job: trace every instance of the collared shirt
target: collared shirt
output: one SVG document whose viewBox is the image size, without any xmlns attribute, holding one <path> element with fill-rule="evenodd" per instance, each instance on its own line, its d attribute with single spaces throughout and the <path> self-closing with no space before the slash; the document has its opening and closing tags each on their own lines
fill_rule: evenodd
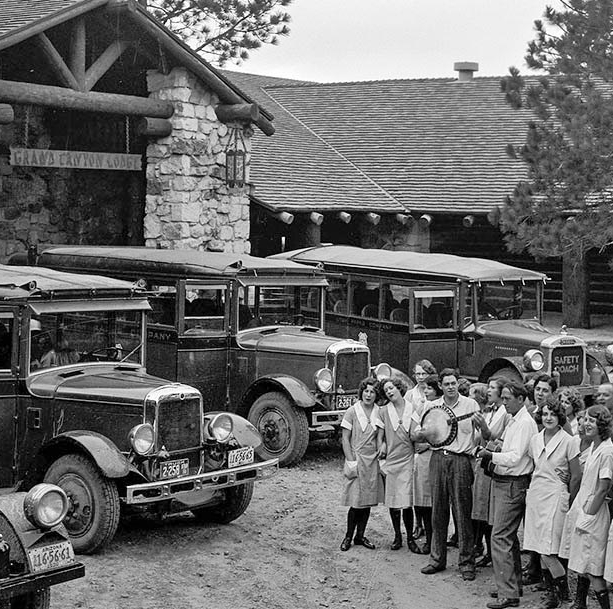
<svg viewBox="0 0 613 609">
<path fill-rule="evenodd" d="M 501 451 L 493 453 L 492 460 L 496 467 L 493 473 L 501 475 L 517 476 L 529 474 L 533 471 L 533 462 L 528 452 L 531 439 L 538 431 L 535 421 L 524 405 L 512 418 L 505 429 Z"/>
<path fill-rule="evenodd" d="M 474 427 L 470 417 L 458 422 L 458 429 L 456 437 L 449 445 L 437 448 L 432 447 L 432 450 L 438 450 L 445 449 L 455 453 L 472 453 L 477 444 L 477 439 Z M 476 401 L 471 398 L 465 396 L 459 395 L 458 400 L 455 404 L 450 405 L 445 402 L 443 396 L 431 402 L 426 403 L 427 410 L 434 405 L 442 404 L 450 408 L 456 417 L 471 413 L 479 412 L 480 408 Z"/>
</svg>

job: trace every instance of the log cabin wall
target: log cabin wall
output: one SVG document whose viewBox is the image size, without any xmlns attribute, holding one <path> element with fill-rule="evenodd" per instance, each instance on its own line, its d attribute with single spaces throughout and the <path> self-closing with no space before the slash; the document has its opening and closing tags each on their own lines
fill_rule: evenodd
<svg viewBox="0 0 613 609">
<path fill-rule="evenodd" d="M 562 259 L 554 258 L 537 261 L 527 253 L 513 254 L 506 250 L 503 236 L 497 227 L 492 226 L 484 217 L 477 217 L 474 225 L 468 229 L 462 225 L 462 215 L 437 215 L 430 229 L 430 251 L 470 257 L 480 257 L 546 273 L 550 278 L 545 288 L 545 310 L 561 312 L 562 294 Z M 603 252 L 592 251 L 589 255 L 590 275 L 590 309 L 592 313 L 613 314 L 613 286 L 611 269 L 609 265 L 613 253 L 610 249 Z"/>
</svg>

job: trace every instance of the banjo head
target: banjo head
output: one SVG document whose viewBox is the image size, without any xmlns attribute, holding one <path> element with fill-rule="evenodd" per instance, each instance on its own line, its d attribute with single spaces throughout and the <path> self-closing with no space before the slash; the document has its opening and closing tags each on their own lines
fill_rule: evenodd
<svg viewBox="0 0 613 609">
<path fill-rule="evenodd" d="M 457 435 L 458 425 L 457 419 L 451 410 L 445 405 L 439 404 L 433 406 L 424 413 L 421 422 L 422 431 L 427 442 L 434 448 L 442 447 L 451 444 Z"/>
</svg>

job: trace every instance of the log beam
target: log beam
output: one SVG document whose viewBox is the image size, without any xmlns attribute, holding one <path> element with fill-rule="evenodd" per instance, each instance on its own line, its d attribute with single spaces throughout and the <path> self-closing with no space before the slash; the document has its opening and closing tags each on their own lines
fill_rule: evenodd
<svg viewBox="0 0 613 609">
<path fill-rule="evenodd" d="M 86 90 L 85 85 L 86 55 L 86 29 L 84 17 L 80 17 L 74 21 L 70 47 L 70 69 L 78 85 L 76 89 L 82 91 Z"/>
<path fill-rule="evenodd" d="M 371 224 L 375 226 L 379 224 L 381 218 L 380 214 L 378 214 L 373 212 L 369 212 L 365 214 L 366 221 Z"/>
<path fill-rule="evenodd" d="M 260 116 L 259 106 L 254 103 L 250 104 L 244 103 L 246 104 L 221 104 L 216 106 L 215 110 L 217 117 L 221 122 L 244 121 L 256 122 L 259 120 Z"/>
<path fill-rule="evenodd" d="M 351 220 L 351 214 L 347 212 L 341 211 L 336 214 L 337 219 L 344 223 L 348 224 Z"/>
<path fill-rule="evenodd" d="M 172 133 L 172 123 L 167 119 L 147 117 L 143 117 L 138 122 L 136 129 L 138 134 L 148 137 L 157 138 L 167 137 Z"/>
<path fill-rule="evenodd" d="M 130 45 L 130 42 L 117 40 L 112 42 L 90 67 L 84 75 L 84 91 L 90 91 L 104 74 L 108 71 L 115 62 Z"/>
<path fill-rule="evenodd" d="M 103 113 L 120 114 L 132 116 L 148 116 L 156 118 L 170 118 L 174 111 L 172 103 L 162 100 L 156 100 L 142 97 L 98 92 L 81 92 L 63 88 L 4 80 L 0 80 L 0 102 L 35 105 Z"/>
<path fill-rule="evenodd" d="M 79 90 L 79 84 L 73 74 L 64 61 L 64 60 L 53 44 L 45 34 L 42 33 L 35 37 L 41 49 L 50 66 L 60 81 L 64 86 L 75 90 Z"/>
</svg>

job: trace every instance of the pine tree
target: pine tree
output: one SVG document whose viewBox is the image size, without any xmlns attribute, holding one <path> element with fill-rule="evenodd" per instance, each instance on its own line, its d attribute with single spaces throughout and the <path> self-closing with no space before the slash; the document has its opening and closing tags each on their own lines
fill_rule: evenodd
<svg viewBox="0 0 613 609">
<path fill-rule="evenodd" d="M 152 14 L 179 36 L 197 52 L 210 61 L 221 66 L 230 61 L 239 64 L 249 57 L 249 52 L 259 48 L 264 44 L 278 44 L 280 36 L 288 36 L 289 30 L 290 15 L 284 10 L 293 0 L 148 0 L 148 6 Z"/>
<path fill-rule="evenodd" d="M 536 37 L 528 44 L 527 66 L 546 74 L 524 79 L 515 67 L 502 82 L 502 89 L 512 107 L 531 109 L 533 119 L 529 121 L 525 145 L 508 147 L 509 154 L 524 161 L 527 168 L 527 179 L 518 183 L 502 209 L 501 224 L 507 246 L 512 251 L 527 250 L 537 258 L 563 257 L 563 321 L 573 327 L 589 327 L 589 277 L 586 253 L 613 243 L 613 224 L 611 220 L 613 208 L 613 3 L 608 0 L 562 0 L 562 9 L 546 8 L 543 20 L 535 21 Z"/>
</svg>

